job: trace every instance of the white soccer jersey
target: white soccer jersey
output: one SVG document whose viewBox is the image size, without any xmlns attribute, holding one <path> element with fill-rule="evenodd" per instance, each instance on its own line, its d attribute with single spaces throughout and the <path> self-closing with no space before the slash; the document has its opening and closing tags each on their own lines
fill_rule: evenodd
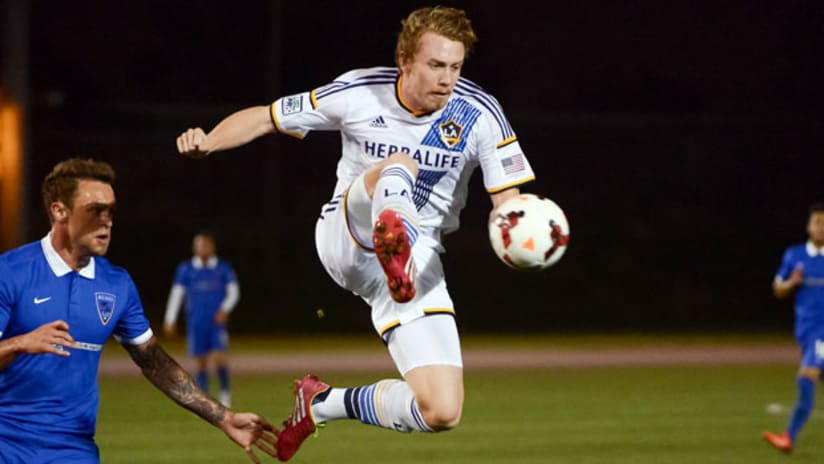
<svg viewBox="0 0 824 464">
<path fill-rule="evenodd" d="M 413 196 L 419 215 L 421 232 L 433 237 L 456 230 L 459 226 L 459 214 L 466 201 L 468 182 L 475 167 L 481 166 L 486 191 L 493 193 L 534 180 L 534 174 L 497 100 L 471 81 L 460 78 L 444 109 L 428 114 L 415 113 L 402 99 L 399 91 L 402 77 L 396 68 L 378 67 L 350 71 L 336 78 L 332 83 L 307 92 L 280 98 L 269 107 L 272 121 L 279 132 L 303 139 L 311 130 L 336 130 L 341 132 L 342 152 L 337 169 L 338 181 L 333 195 L 342 194 L 358 175 L 396 151 L 407 153 L 418 162 L 419 170 Z"/>
</svg>

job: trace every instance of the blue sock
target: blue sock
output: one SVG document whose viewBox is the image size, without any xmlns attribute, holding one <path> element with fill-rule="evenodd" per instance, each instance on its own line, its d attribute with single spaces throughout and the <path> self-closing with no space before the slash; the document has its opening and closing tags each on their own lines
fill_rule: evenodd
<svg viewBox="0 0 824 464">
<path fill-rule="evenodd" d="M 220 387 L 221 391 L 228 392 L 230 388 L 229 369 L 226 367 L 217 367 L 217 373 Z"/>
<path fill-rule="evenodd" d="M 788 434 L 792 442 L 795 443 L 796 437 L 807 420 L 814 406 L 814 396 L 815 382 L 807 377 L 799 376 L 797 380 L 799 395 L 787 429 Z"/>
<path fill-rule="evenodd" d="M 209 384 L 209 378 L 208 374 L 206 370 L 199 370 L 196 374 L 196 381 L 200 389 L 204 391 L 204 392 L 208 392 Z"/>
</svg>

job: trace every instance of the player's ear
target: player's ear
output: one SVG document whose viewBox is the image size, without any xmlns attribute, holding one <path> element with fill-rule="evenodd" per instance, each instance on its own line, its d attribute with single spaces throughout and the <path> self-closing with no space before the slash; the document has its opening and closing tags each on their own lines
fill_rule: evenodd
<svg viewBox="0 0 824 464">
<path fill-rule="evenodd" d="M 50 211 L 51 217 L 53 222 L 62 222 L 66 220 L 68 216 L 68 209 L 65 204 L 60 201 L 54 201 L 50 206 Z"/>
<path fill-rule="evenodd" d="M 401 70 L 402 74 L 407 74 L 410 72 L 412 63 L 414 58 L 409 56 L 403 52 L 399 52 L 398 55 L 397 61 Z"/>
</svg>

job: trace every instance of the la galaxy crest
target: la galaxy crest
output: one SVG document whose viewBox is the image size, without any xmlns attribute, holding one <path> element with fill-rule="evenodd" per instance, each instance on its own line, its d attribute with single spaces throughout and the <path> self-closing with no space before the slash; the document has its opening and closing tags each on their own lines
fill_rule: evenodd
<svg viewBox="0 0 824 464">
<path fill-rule="evenodd" d="M 463 126 L 458 123 L 452 118 L 447 121 L 439 124 L 438 128 L 441 141 L 450 149 L 458 145 L 463 134 Z"/>
<path fill-rule="evenodd" d="M 114 312 L 116 299 L 115 295 L 108 293 L 100 292 L 96 292 L 95 297 L 97 310 L 102 324 L 105 325 L 109 322 Z"/>
</svg>

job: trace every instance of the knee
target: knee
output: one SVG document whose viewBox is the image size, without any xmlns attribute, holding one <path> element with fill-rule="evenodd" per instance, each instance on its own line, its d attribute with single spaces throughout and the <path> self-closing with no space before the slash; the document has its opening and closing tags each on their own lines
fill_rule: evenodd
<svg viewBox="0 0 824 464">
<path fill-rule="evenodd" d="M 458 426 L 460 422 L 462 411 L 462 405 L 458 402 L 444 402 L 426 403 L 419 405 L 424 420 L 429 427 L 434 431 L 446 431 L 454 428 Z"/>
<path fill-rule="evenodd" d="M 407 169 L 416 177 L 418 173 L 418 165 L 416 161 L 411 157 L 407 154 L 402 152 L 395 152 L 386 159 L 389 164 L 401 164 Z"/>
</svg>

